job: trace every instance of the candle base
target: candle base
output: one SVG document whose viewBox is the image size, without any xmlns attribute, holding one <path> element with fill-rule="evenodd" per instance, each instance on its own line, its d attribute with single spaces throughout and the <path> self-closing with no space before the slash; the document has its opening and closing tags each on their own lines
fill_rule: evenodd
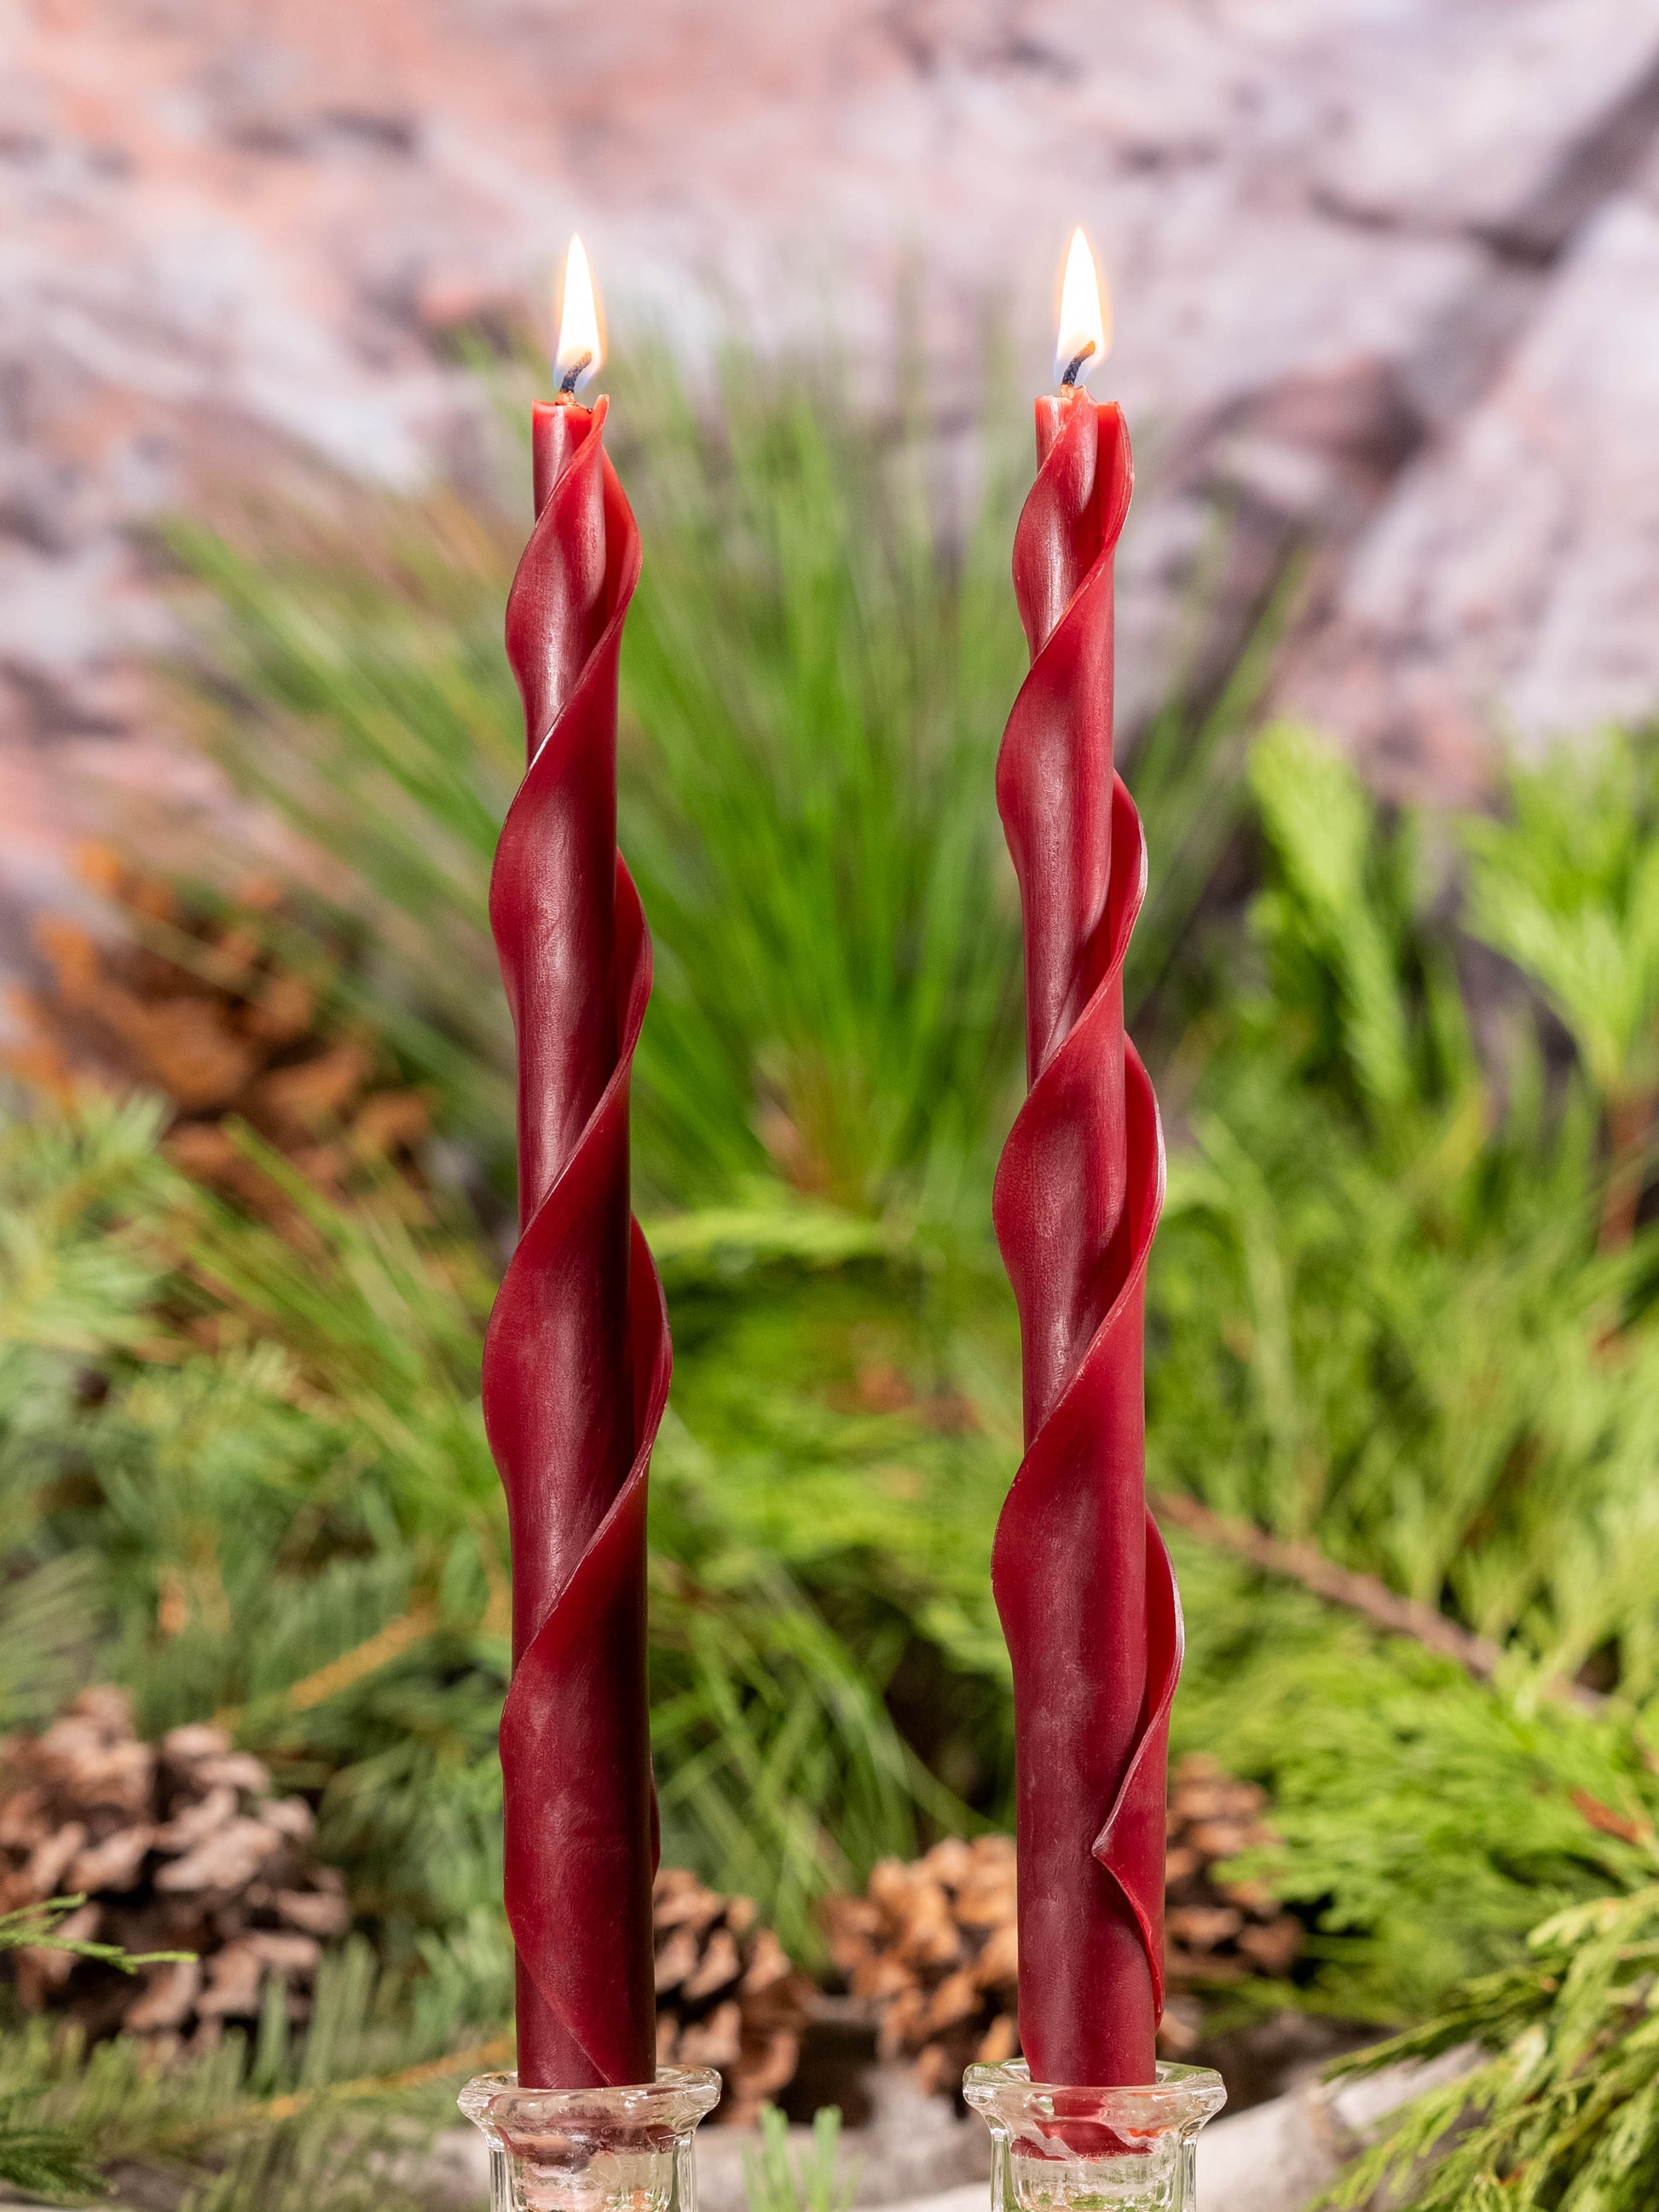
<svg viewBox="0 0 1659 2212">
<path fill-rule="evenodd" d="M 481 2075 L 469 2083 L 458 2100 L 461 2110 L 486 2136 L 490 2151 L 490 2212 L 695 2212 L 694 2130 L 720 2096 L 720 2076 L 712 2069 L 663 2068 L 652 2083 L 574 2091 L 520 2089 L 514 2073 Z"/>
<path fill-rule="evenodd" d="M 1196 2212 L 1195 2152 L 1198 2132 L 1226 2100 L 1221 2076 L 1212 2069 L 1160 2063 L 1152 2085 L 1087 2089 L 1032 2083 L 1024 2063 L 970 2067 L 964 2076 L 964 2097 L 986 2120 L 994 2141 L 990 2212 Z"/>
</svg>

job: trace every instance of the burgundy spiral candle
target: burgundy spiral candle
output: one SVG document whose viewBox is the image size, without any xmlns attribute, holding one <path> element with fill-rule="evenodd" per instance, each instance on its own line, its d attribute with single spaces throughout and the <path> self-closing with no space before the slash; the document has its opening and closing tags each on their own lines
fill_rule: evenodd
<svg viewBox="0 0 1659 2212">
<path fill-rule="evenodd" d="M 492 877 L 489 912 L 517 1037 L 520 1235 L 494 1308 L 483 1354 L 484 1421 L 507 1494 L 513 1553 L 513 1676 L 501 1722 L 507 1911 L 517 1953 L 518 2077 L 524 2087 L 571 2088 L 651 2081 L 655 2066 L 651 1893 L 657 1845 L 646 1685 L 646 1470 L 667 1391 L 672 1352 L 660 1284 L 629 1205 L 628 1079 L 651 984 L 650 943 L 634 884 L 616 847 L 616 713 L 621 628 L 640 573 L 640 535 L 603 443 L 605 400 L 591 410 L 565 398 L 534 410 L 535 522 L 508 599 L 506 645 L 525 702 L 528 766 L 503 828 Z"/>
<path fill-rule="evenodd" d="M 1033 2080 L 1104 2087 L 1152 2081 L 1163 1991 L 1162 1932 L 1168 1724 L 1182 1636 L 1173 1571 L 1146 1503 L 1143 1352 L 1145 1272 L 1164 1191 L 1164 1149 L 1152 1087 L 1123 1027 L 1122 964 L 1146 876 L 1142 825 L 1113 762 L 1113 556 L 1132 492 L 1131 451 L 1121 411 L 1070 386 L 1037 403 L 1038 474 L 1016 530 L 1013 580 L 1032 662 L 1008 723 L 996 771 L 999 806 L 1020 887 L 1024 927 L 1028 1092 L 998 1167 L 993 1217 L 1021 1316 L 1025 1449 L 995 1534 L 993 1584 L 1012 1662 L 1016 1714 L 1020 2035 Z"/>
</svg>

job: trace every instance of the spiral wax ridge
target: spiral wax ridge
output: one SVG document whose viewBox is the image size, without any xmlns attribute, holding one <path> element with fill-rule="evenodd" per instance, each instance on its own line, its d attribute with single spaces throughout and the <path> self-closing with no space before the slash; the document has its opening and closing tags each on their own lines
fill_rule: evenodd
<svg viewBox="0 0 1659 2212">
<path fill-rule="evenodd" d="M 672 1354 L 661 1285 L 629 1204 L 628 1083 L 651 982 L 651 944 L 633 882 L 616 848 L 615 761 L 617 668 L 623 623 L 640 573 L 639 532 L 602 444 L 605 401 L 594 409 L 538 407 L 535 424 L 538 514 L 507 602 L 507 652 L 524 697 L 529 763 L 504 825 L 491 882 L 490 915 L 518 1042 L 520 1235 L 492 1313 L 483 1358 L 485 1425 L 506 1491 L 514 1553 L 514 1670 L 501 1723 L 507 1909 L 518 1956 L 519 2079 L 524 2086 L 569 2088 L 651 2081 L 655 2061 L 650 1893 L 658 1844 L 646 1697 L 646 1472 L 667 1393 Z"/>
<path fill-rule="evenodd" d="M 1152 1084 L 1123 1028 L 1122 964 L 1146 880 L 1144 832 L 1112 753 L 1113 555 L 1129 501 L 1133 466 L 1121 413 L 1076 392 L 1039 403 L 1040 471 L 1016 531 L 1013 576 L 1032 660 L 1005 733 L 996 774 L 1000 811 L 1020 885 L 1026 945 L 1028 1092 L 998 1165 L 993 1218 L 1022 1319 L 1026 1449 L 997 1525 L 992 1581 L 1012 1662 L 1016 1708 L 1020 2038 L 1034 2080 L 1100 2087 L 1152 2081 L 1163 1990 L 1162 1933 L 1168 1721 L 1182 1650 L 1180 1610 L 1170 1559 L 1145 1502 L 1143 1343 L 1146 1266 L 1164 1191 L 1164 1146 Z"/>
</svg>

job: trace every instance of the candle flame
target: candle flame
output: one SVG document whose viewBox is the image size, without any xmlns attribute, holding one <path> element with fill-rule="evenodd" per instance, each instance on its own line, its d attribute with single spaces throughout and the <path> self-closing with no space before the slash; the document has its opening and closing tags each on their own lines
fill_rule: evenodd
<svg viewBox="0 0 1659 2212">
<path fill-rule="evenodd" d="M 605 352 L 599 309 L 587 257 L 580 237 L 573 234 L 566 257 L 558 339 L 553 362 L 562 388 L 568 392 L 577 391 L 602 365 Z"/>
<path fill-rule="evenodd" d="M 1056 375 L 1065 383 L 1082 383 L 1109 352 L 1111 340 L 1110 299 L 1103 295 L 1094 258 L 1084 231 L 1079 227 L 1073 234 L 1063 277 L 1055 359 Z"/>
</svg>

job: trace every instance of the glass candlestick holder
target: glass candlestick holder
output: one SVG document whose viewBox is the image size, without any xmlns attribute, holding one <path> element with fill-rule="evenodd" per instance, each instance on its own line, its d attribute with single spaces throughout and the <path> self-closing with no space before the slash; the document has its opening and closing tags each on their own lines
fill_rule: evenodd
<svg viewBox="0 0 1659 2212">
<path fill-rule="evenodd" d="M 461 2109 L 488 2138 L 490 2159 L 490 2212 L 695 2212 L 694 2130 L 720 2096 L 720 2075 L 712 2069 L 663 2068 L 652 2083 L 572 2091 L 520 2088 L 515 2074 L 483 2075 L 469 2083 L 458 2100 Z"/>
<path fill-rule="evenodd" d="M 1080 2088 L 1033 2083 L 1024 2062 L 970 2067 L 964 2076 L 965 2100 L 985 2118 L 994 2139 L 991 2212 L 1196 2212 L 1195 2147 L 1198 2132 L 1226 2100 L 1220 2075 L 1210 2069 L 1160 2063 L 1150 2085 L 1109 2088 Z"/>
</svg>

